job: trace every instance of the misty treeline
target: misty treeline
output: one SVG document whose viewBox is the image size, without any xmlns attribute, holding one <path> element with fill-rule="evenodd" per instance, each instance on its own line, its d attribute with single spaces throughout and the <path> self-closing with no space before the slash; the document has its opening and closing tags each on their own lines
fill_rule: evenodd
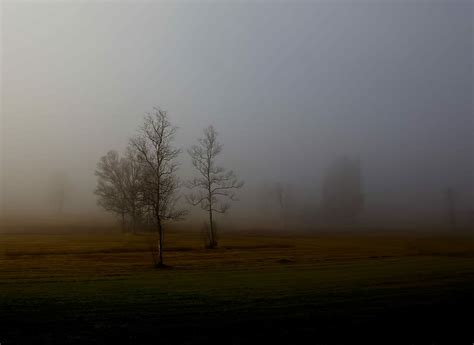
<svg viewBox="0 0 474 345">
<path fill-rule="evenodd" d="M 131 138 L 124 154 L 120 155 L 117 151 L 111 150 L 99 160 L 95 173 L 98 179 L 95 193 L 98 197 L 98 205 L 120 217 L 123 231 L 135 233 L 139 230 L 157 231 L 159 243 L 153 249 L 155 264 L 163 267 L 163 240 L 166 226 L 169 222 L 183 220 L 189 212 L 180 201 L 182 187 L 186 187 L 185 199 L 190 205 L 200 206 L 208 215 L 207 233 L 207 246 L 213 248 L 217 246 L 217 239 L 214 213 L 224 213 L 230 208 L 230 201 L 236 200 L 236 190 L 243 186 L 243 182 L 239 180 L 232 170 L 227 170 L 217 165 L 216 158 L 222 151 L 222 147 L 217 138 L 218 134 L 212 125 L 204 130 L 203 137 L 187 150 L 197 175 L 188 181 L 181 181 L 177 175 L 179 164 L 177 160 L 182 151 L 173 145 L 177 128 L 171 123 L 167 112 L 159 108 L 154 108 L 153 112 L 146 115 L 137 135 Z"/>
<path fill-rule="evenodd" d="M 294 228 L 298 224 L 308 223 L 312 225 L 319 224 L 326 226 L 340 226 L 344 227 L 358 224 L 364 207 L 364 196 L 360 161 L 354 158 L 343 156 L 335 159 L 326 170 L 322 180 L 321 191 L 321 198 L 317 201 L 314 197 L 315 191 L 310 187 L 302 193 L 308 198 L 302 197 L 301 191 L 297 191 L 291 183 L 277 181 L 272 183 L 266 182 L 262 185 L 260 196 L 262 203 L 262 212 L 266 213 L 266 218 L 271 218 L 280 225 L 281 230 L 290 230 L 289 225 Z"/>
</svg>

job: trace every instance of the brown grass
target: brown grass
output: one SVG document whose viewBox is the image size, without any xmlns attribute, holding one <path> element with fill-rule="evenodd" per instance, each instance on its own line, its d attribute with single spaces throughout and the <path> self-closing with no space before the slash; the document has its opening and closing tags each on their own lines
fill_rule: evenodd
<svg viewBox="0 0 474 345">
<path fill-rule="evenodd" d="M 165 239 L 165 262 L 177 269 L 195 270 L 210 269 L 260 268 L 284 264 L 305 267 L 338 264 L 360 260 L 376 260 L 395 259 L 405 257 L 453 257 L 474 258 L 474 238 L 469 236 L 387 235 L 382 236 L 372 235 L 301 235 L 293 237 L 287 235 L 265 234 L 247 234 L 229 233 L 221 235 L 219 248 L 212 250 L 204 249 L 200 233 L 176 231 L 168 234 Z M 149 247 L 157 241 L 153 236 L 145 235 L 95 234 L 70 234 L 0 234 L 0 282 L 16 280 L 73 279 L 85 279 L 115 276 L 125 276 L 139 272 L 149 271 L 152 266 L 152 258 Z"/>
</svg>

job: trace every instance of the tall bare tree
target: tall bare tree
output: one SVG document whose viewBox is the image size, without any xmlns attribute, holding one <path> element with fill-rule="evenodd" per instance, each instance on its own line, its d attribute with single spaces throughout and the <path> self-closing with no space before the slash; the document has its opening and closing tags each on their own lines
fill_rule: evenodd
<svg viewBox="0 0 474 345">
<path fill-rule="evenodd" d="M 216 165 L 216 158 L 222 150 L 222 146 L 217 140 L 218 134 L 212 125 L 204 130 L 204 137 L 198 139 L 198 145 L 193 145 L 188 151 L 194 167 L 200 175 L 189 182 L 189 187 L 196 190 L 187 195 L 187 200 L 194 206 L 200 205 L 202 209 L 208 212 L 209 219 L 208 246 L 214 249 L 217 245 L 216 230 L 213 217 L 213 212 L 224 213 L 228 210 L 230 206 L 229 201 L 236 200 L 235 195 L 235 191 L 243 186 L 243 182 L 238 179 L 232 170 L 227 171 L 222 167 Z"/>
<path fill-rule="evenodd" d="M 158 254 L 154 256 L 156 267 L 163 267 L 163 252 L 164 226 L 167 221 L 174 221 L 182 219 L 187 212 L 183 209 L 179 208 L 177 204 L 179 198 L 178 193 L 180 186 L 179 180 L 176 174 L 178 169 L 178 164 L 176 159 L 181 151 L 171 146 L 178 127 L 172 126 L 168 118 L 167 112 L 158 108 L 154 108 L 153 112 L 147 115 L 138 135 L 130 141 L 130 146 L 136 151 L 138 161 L 143 165 L 142 190 L 144 203 L 150 211 L 159 235 L 158 246 Z"/>
</svg>

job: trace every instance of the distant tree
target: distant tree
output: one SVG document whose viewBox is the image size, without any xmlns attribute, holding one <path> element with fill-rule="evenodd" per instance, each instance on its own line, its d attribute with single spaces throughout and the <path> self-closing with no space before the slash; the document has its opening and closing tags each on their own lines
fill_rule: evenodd
<svg viewBox="0 0 474 345">
<path fill-rule="evenodd" d="M 289 201 L 290 189 L 288 185 L 278 182 L 273 185 L 273 195 L 276 201 L 279 208 L 279 212 L 283 229 L 285 231 L 287 227 L 288 209 L 289 205 Z"/>
<path fill-rule="evenodd" d="M 172 126 L 168 118 L 167 112 L 158 108 L 154 108 L 154 111 L 145 117 L 143 126 L 140 129 L 140 134 L 130 140 L 130 147 L 135 150 L 137 159 L 143 168 L 142 183 L 142 201 L 154 222 L 159 236 L 158 245 L 158 254 L 154 255 L 156 267 L 163 267 L 163 242 L 165 226 L 165 222 L 181 220 L 185 216 L 186 210 L 178 208 L 178 202 L 179 198 L 178 193 L 180 186 L 179 180 L 177 176 L 178 164 L 176 160 L 181 151 L 171 146 L 178 127 Z"/>
<path fill-rule="evenodd" d="M 120 216 L 123 231 L 129 230 L 135 234 L 142 214 L 141 189 L 142 167 L 137 159 L 136 153 L 129 147 L 125 157 L 121 157 L 116 151 L 110 151 L 99 160 L 95 174 L 98 178 L 95 194 L 99 197 L 98 204 L 106 210 L 114 213 Z"/>
<path fill-rule="evenodd" d="M 334 221 L 340 224 L 352 224 L 356 222 L 359 215 L 363 209 L 364 202 L 361 177 L 360 161 L 346 157 L 342 157 L 334 161 L 328 170 L 324 179 L 322 189 L 322 208 L 327 220 Z"/>
<path fill-rule="evenodd" d="M 232 170 L 227 171 L 222 167 L 216 165 L 216 157 L 222 152 L 222 146 L 217 139 L 218 134 L 212 125 L 204 130 L 204 137 L 198 139 L 198 145 L 194 145 L 188 150 L 192 163 L 199 175 L 189 182 L 189 188 L 195 190 L 187 196 L 188 202 L 195 206 L 200 205 L 201 208 L 207 212 L 209 217 L 208 233 L 209 240 L 208 247 L 214 249 L 217 245 L 216 228 L 213 213 L 224 213 L 229 209 L 230 205 L 229 201 L 236 200 L 235 195 L 236 190 L 243 186 L 243 182 L 239 180 Z"/>
<path fill-rule="evenodd" d="M 145 170 L 138 156 L 137 152 L 133 147 L 129 146 L 126 152 L 125 157 L 120 160 L 120 166 L 122 174 L 122 180 L 125 198 L 127 213 L 129 215 L 131 232 L 136 233 L 138 226 L 141 224 L 145 210 L 145 206 L 143 202 L 143 179 Z"/>
<path fill-rule="evenodd" d="M 71 188 L 71 184 L 70 179 L 68 174 L 62 171 L 58 171 L 53 174 L 52 178 L 50 199 L 57 213 L 59 214 L 63 213 L 65 202 L 67 198 Z"/>
<path fill-rule="evenodd" d="M 263 195 L 266 209 L 270 208 L 274 217 L 276 212 L 280 223 L 283 230 L 286 230 L 287 226 L 289 209 L 290 203 L 290 186 L 287 184 L 279 182 L 276 182 L 268 184 L 264 184 L 263 189 Z"/>
<path fill-rule="evenodd" d="M 95 174 L 98 178 L 97 186 L 94 193 L 98 196 L 98 204 L 107 211 L 114 213 L 121 217 L 122 232 L 126 230 L 126 217 L 128 208 L 124 182 L 123 162 L 116 151 L 110 150 L 105 156 L 101 157 L 96 169 Z"/>
</svg>

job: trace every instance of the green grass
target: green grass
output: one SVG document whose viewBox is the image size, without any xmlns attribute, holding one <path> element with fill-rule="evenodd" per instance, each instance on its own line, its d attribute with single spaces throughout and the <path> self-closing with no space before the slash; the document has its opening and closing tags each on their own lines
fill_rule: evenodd
<svg viewBox="0 0 474 345">
<path fill-rule="evenodd" d="M 248 235 L 227 234 L 222 236 L 219 250 L 204 250 L 198 234 L 178 232 L 167 236 L 166 263 L 173 267 L 165 270 L 153 269 L 149 246 L 155 239 L 144 236 L 97 235 L 0 235 L 0 335 L 1 344 L 34 343 L 99 343 L 124 340 L 130 343 L 154 343 L 158 334 L 163 343 L 228 343 L 248 343 L 252 341 L 282 343 L 302 343 L 305 336 L 311 336 L 317 343 L 350 343 L 356 339 L 377 343 L 403 343 L 409 332 L 416 332 L 410 343 L 449 343 L 453 341 L 473 341 L 474 334 L 467 325 L 473 324 L 470 310 L 474 305 L 472 293 L 474 286 L 474 240 L 469 236 L 355 235 Z M 392 337 L 380 339 L 397 325 L 401 325 Z"/>
</svg>

